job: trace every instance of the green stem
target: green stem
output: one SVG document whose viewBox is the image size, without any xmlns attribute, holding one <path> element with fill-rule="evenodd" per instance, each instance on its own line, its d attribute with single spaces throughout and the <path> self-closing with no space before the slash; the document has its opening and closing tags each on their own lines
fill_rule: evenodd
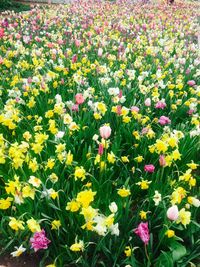
<svg viewBox="0 0 200 267">
<path fill-rule="evenodd" d="M 147 249 L 147 245 L 145 243 L 145 254 L 148 260 L 148 262 L 147 266 L 151 266 L 151 262 L 149 257 Z"/>
</svg>

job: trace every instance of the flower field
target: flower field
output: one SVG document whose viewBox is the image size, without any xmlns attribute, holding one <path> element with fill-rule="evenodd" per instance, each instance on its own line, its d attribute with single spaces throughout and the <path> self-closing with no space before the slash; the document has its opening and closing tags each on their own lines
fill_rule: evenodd
<svg viewBox="0 0 200 267">
<path fill-rule="evenodd" d="M 42 258 L 40 266 L 56 267 L 73 266 L 96 267 L 100 266 L 111 267 L 118 266 L 151 267 L 196 266 L 200 261 L 200 208 L 199 191 L 200 177 L 199 166 L 200 162 L 199 149 L 200 120 L 198 115 L 200 90 L 200 56 L 197 42 L 198 16 L 198 3 L 177 3 L 171 6 L 164 3 L 157 3 L 144 5 L 127 2 L 81 1 L 68 5 L 37 7 L 24 14 L 13 14 L 7 18 L 2 18 L 0 25 L 0 216 L 0 254 L 10 253 L 14 258 L 25 254 L 39 254 Z"/>
</svg>

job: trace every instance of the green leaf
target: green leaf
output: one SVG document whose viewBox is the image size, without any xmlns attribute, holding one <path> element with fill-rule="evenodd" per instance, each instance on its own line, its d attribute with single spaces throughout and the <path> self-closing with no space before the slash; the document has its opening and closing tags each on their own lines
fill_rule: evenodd
<svg viewBox="0 0 200 267">
<path fill-rule="evenodd" d="M 172 258 L 172 253 L 170 252 L 166 252 L 162 251 L 160 256 L 156 259 L 155 264 L 156 267 L 172 267 L 174 266 Z"/>
<path fill-rule="evenodd" d="M 172 257 L 174 262 L 175 262 L 182 258 L 187 252 L 186 248 L 181 244 L 175 241 L 173 241 L 170 245 L 170 249 L 172 252 Z"/>
</svg>

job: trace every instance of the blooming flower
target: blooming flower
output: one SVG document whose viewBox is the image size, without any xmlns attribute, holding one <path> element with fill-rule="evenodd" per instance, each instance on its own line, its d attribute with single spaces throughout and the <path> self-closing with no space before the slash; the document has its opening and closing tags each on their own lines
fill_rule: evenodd
<svg viewBox="0 0 200 267">
<path fill-rule="evenodd" d="M 164 155 L 160 155 L 159 158 L 159 162 L 160 166 L 164 167 L 166 165 L 165 156 Z"/>
<path fill-rule="evenodd" d="M 170 124 L 171 122 L 171 121 L 168 117 L 164 116 L 161 116 L 159 120 L 159 123 L 162 125 Z"/>
<path fill-rule="evenodd" d="M 25 250 L 26 252 L 26 248 L 23 247 L 23 245 L 20 245 L 20 247 L 16 247 L 15 246 L 16 250 L 10 254 L 14 257 L 19 257 Z"/>
<path fill-rule="evenodd" d="M 112 213 L 116 213 L 118 209 L 118 208 L 115 202 L 112 202 L 109 206 L 109 208 Z"/>
<path fill-rule="evenodd" d="M 153 201 L 155 202 L 155 206 L 158 206 L 160 202 L 162 199 L 162 197 L 160 193 L 156 190 L 155 189 L 155 193 L 153 197 Z"/>
<path fill-rule="evenodd" d="M 143 223 L 142 221 L 134 231 L 136 235 L 138 235 L 145 244 L 146 245 L 147 245 L 150 239 L 150 236 L 148 226 L 148 222 Z"/>
<path fill-rule="evenodd" d="M 32 231 L 30 232 L 34 232 L 33 233 L 41 231 L 40 225 L 39 224 L 35 219 L 31 218 L 32 219 L 27 220 L 27 224 L 28 228 Z"/>
<path fill-rule="evenodd" d="M 75 180 L 80 179 L 81 179 L 82 182 L 86 177 L 86 173 L 85 169 L 81 166 L 82 167 L 76 167 L 75 170 L 74 174 L 75 178 Z"/>
<path fill-rule="evenodd" d="M 130 246 L 126 246 L 124 252 L 126 256 L 126 257 L 130 257 L 132 253 L 132 250 Z"/>
<path fill-rule="evenodd" d="M 74 252 L 77 252 L 85 250 L 84 249 L 84 244 L 82 240 L 79 240 L 79 242 L 77 242 L 70 246 L 70 250 Z"/>
<path fill-rule="evenodd" d="M 191 219 L 191 212 L 189 211 L 185 211 L 185 208 L 182 208 L 179 212 L 177 223 L 181 223 L 185 226 L 189 224 Z"/>
<path fill-rule="evenodd" d="M 145 106 L 150 107 L 151 105 L 151 100 L 152 99 L 149 98 L 145 99 L 145 103 L 144 101 Z"/>
<path fill-rule="evenodd" d="M 46 238 L 44 229 L 41 229 L 43 230 L 39 232 L 35 232 L 33 236 L 30 240 L 31 246 L 31 248 L 33 248 L 35 252 L 36 252 L 41 249 L 47 249 L 48 247 L 48 245 L 51 241 L 50 240 Z"/>
<path fill-rule="evenodd" d="M 2 28 L 0 28 L 0 38 L 4 37 L 4 29 Z"/>
<path fill-rule="evenodd" d="M 118 195 L 120 195 L 122 197 L 126 197 L 130 195 L 131 194 L 130 190 L 125 188 L 120 188 L 122 189 L 118 189 Z"/>
<path fill-rule="evenodd" d="M 155 169 L 155 166 L 151 164 L 147 165 L 145 165 L 144 168 L 145 171 L 151 173 L 153 173 Z"/>
<path fill-rule="evenodd" d="M 167 215 L 168 219 L 172 220 L 173 221 L 177 220 L 179 216 L 179 214 L 178 207 L 175 205 L 171 207 L 167 210 Z"/>
<path fill-rule="evenodd" d="M 105 125 L 101 127 L 100 126 L 99 132 L 100 130 L 100 136 L 105 139 L 108 139 L 109 138 L 111 134 L 111 130 L 110 126 Z"/>
<path fill-rule="evenodd" d="M 155 108 L 160 109 L 164 109 L 166 107 L 166 103 L 163 101 L 158 101 L 155 106 Z"/>
<path fill-rule="evenodd" d="M 84 103 L 84 98 L 82 94 L 80 93 L 79 93 L 75 95 L 76 103 L 79 105 Z"/>
<path fill-rule="evenodd" d="M 193 86 L 197 83 L 193 80 L 190 80 L 186 83 L 190 86 Z"/>
<path fill-rule="evenodd" d="M 171 238 L 175 236 L 175 232 L 172 230 L 168 229 L 165 233 L 165 235 L 169 238 Z"/>
<path fill-rule="evenodd" d="M 13 199 L 9 197 L 5 198 L 7 199 L 0 199 L 0 209 L 4 210 L 8 209 L 11 205 L 11 202 Z"/>
</svg>

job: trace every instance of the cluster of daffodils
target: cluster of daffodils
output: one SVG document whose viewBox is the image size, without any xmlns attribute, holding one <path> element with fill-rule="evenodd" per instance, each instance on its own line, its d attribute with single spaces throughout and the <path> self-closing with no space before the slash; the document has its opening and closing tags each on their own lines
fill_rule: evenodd
<svg viewBox="0 0 200 267">
<path fill-rule="evenodd" d="M 82 266 L 184 266 L 198 258 L 199 244 L 198 237 L 200 232 L 198 222 L 200 202 L 199 189 L 199 145 L 200 123 L 199 115 L 200 79 L 200 58 L 198 44 L 198 3 L 177 2 L 174 6 L 159 2 L 142 5 L 128 1 L 90 1 L 82 0 L 66 5 L 50 5 L 43 7 L 35 6 L 29 12 L 22 14 L 13 13 L 0 19 L 0 212 L 1 219 L 0 230 L 0 253 L 10 253 L 14 257 L 18 257 L 25 253 L 38 253 L 48 259 L 47 267 L 61 267 L 65 265 Z"/>
</svg>

